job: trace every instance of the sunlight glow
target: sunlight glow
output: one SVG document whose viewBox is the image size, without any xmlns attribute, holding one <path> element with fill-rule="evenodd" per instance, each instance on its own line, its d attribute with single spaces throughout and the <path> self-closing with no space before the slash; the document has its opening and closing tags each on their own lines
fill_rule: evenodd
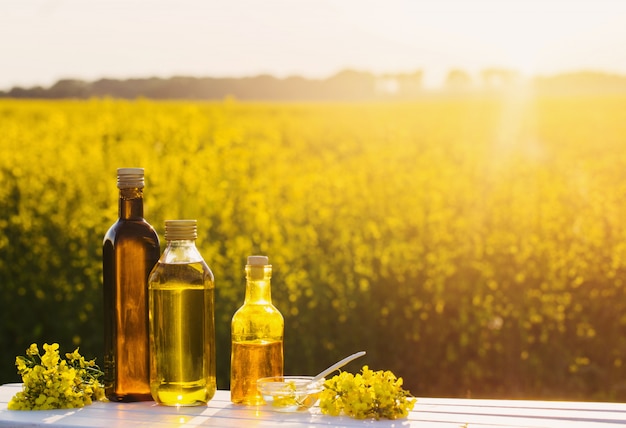
<svg viewBox="0 0 626 428">
<path fill-rule="evenodd" d="M 508 67 L 527 75 L 581 64 L 580 51 L 594 45 L 602 44 L 601 40 L 606 38 L 605 46 L 624 36 L 615 32 L 626 12 L 626 1 L 622 7 L 608 0 L 590 1 L 553 1 L 547 2 L 512 0 L 504 2 L 496 0 L 478 0 L 474 1 L 444 0 L 435 2 L 403 0 L 392 0 L 385 2 L 373 0 L 346 0 L 334 5 L 354 27 L 366 34 L 374 35 L 404 48 L 415 55 L 415 63 L 437 61 L 451 67 L 460 67 L 475 71 L 489 66 Z M 607 34 L 607 27 L 613 29 L 613 35 Z"/>
<path fill-rule="evenodd" d="M 188 0 L 175 7 L 170 0 L 152 0 L 148 9 L 143 2 L 85 2 L 81 0 L 7 0 L 0 3 L 0 26 L 18 42 L 3 46 L 4 63 L 0 86 L 12 85 L 50 84 L 61 78 L 81 78 L 85 79 L 183 75 L 241 76 L 271 74 L 282 77 L 293 75 L 323 78 L 348 68 L 383 74 L 421 70 L 427 73 L 444 73 L 455 67 L 474 73 L 489 67 L 514 68 L 525 74 L 554 73 L 591 69 L 626 73 L 626 57 L 620 54 L 626 41 L 626 1 L 612 0 L 307 0 L 273 0 L 266 2 L 243 0 L 216 3 L 203 0 Z"/>
</svg>

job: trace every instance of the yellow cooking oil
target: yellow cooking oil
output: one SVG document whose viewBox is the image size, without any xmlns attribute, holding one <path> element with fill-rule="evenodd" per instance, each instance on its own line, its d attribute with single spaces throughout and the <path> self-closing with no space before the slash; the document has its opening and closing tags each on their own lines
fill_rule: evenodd
<svg viewBox="0 0 626 428">
<path fill-rule="evenodd" d="M 256 405 L 263 404 L 264 400 L 257 390 L 256 380 L 264 377 L 283 376 L 283 340 L 277 341 L 254 340 L 254 341 L 232 342 L 231 391 L 231 401 L 238 404 Z"/>
<path fill-rule="evenodd" d="M 153 398 L 158 404 L 177 406 L 189 406 L 206 404 L 214 395 L 216 388 L 215 355 L 214 292 L 213 274 L 199 254 L 192 239 L 175 239 L 168 235 L 168 224 L 171 229 L 177 226 L 166 223 L 166 235 L 168 246 L 149 277 L 150 353 L 150 390 Z M 181 238 L 170 230 L 170 235 Z"/>
<path fill-rule="evenodd" d="M 277 376 L 282 376 L 284 360 L 283 351 L 284 321 L 282 314 L 272 303 L 271 296 L 271 281 L 272 267 L 267 256 L 249 256 L 245 267 L 246 279 L 245 299 L 243 304 L 233 315 L 231 323 L 231 375 L 230 379 L 231 401 L 236 404 L 251 405 L 258 405 L 265 403 L 257 388 L 257 380 L 262 377 Z"/>
</svg>

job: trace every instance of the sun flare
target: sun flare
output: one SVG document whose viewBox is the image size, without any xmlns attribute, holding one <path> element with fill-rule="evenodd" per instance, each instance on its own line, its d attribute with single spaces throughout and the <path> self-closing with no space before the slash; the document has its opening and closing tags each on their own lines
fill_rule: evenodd
<svg viewBox="0 0 626 428">
<path fill-rule="evenodd" d="M 504 2 L 493 0 L 466 2 L 455 0 L 444 0 L 437 2 L 416 2 L 408 0 L 392 0 L 384 3 L 372 0 L 350 0 L 333 5 L 363 37 L 379 38 L 398 46 L 413 54 L 415 65 L 435 60 L 450 67 L 462 67 L 472 71 L 488 67 L 506 67 L 527 75 L 570 67 L 585 63 L 580 58 L 585 50 L 602 43 L 601 39 L 607 39 L 626 10 L 611 8 L 602 0 L 598 3 L 583 1 L 566 2 L 554 1 L 544 3 L 512 0 Z M 393 57 L 389 55 L 379 60 L 379 68 L 393 68 Z"/>
</svg>

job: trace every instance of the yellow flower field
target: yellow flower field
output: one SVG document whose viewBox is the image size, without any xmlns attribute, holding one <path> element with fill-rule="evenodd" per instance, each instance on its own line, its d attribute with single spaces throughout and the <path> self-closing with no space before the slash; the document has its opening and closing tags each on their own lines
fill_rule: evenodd
<svg viewBox="0 0 626 428">
<path fill-rule="evenodd" d="M 218 388 L 228 388 L 230 318 L 243 300 L 245 259 L 250 254 L 267 254 L 273 267 L 272 298 L 285 317 L 285 373 L 313 375 L 336 360 L 357 350 L 366 350 L 368 367 L 396 372 L 413 395 L 610 400 L 626 400 L 626 97 L 533 98 L 519 94 L 508 97 L 427 98 L 407 103 L 327 103 L 156 102 L 147 100 L 30 101 L 0 100 L 0 333 L 0 383 L 18 381 L 13 359 L 32 342 L 60 343 L 65 348 L 79 346 L 84 355 L 102 354 L 101 249 L 104 233 L 117 217 L 116 167 L 144 166 L 146 175 L 145 216 L 163 238 L 164 219 L 197 218 L 199 248 L 216 277 Z"/>
</svg>

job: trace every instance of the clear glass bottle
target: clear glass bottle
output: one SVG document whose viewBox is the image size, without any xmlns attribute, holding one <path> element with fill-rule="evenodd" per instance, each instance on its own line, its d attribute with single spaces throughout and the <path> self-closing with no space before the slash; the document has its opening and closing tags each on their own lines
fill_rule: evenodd
<svg viewBox="0 0 626 428">
<path fill-rule="evenodd" d="M 159 239 L 155 230 L 143 217 L 143 202 L 144 172 L 143 168 L 118 168 L 117 173 L 117 186 L 119 190 L 119 218 L 106 233 L 103 243 L 104 356 L 104 375 L 105 394 L 110 401 L 132 401 L 151 400 L 149 378 L 148 296 L 148 275 L 158 260 L 160 253 Z"/>
<path fill-rule="evenodd" d="M 283 352 L 284 318 L 272 303 L 271 296 L 271 279 L 272 269 L 267 256 L 249 256 L 245 267 L 246 277 L 246 287 L 244 304 L 237 310 L 232 319 L 231 326 L 231 375 L 230 379 L 231 401 L 236 404 L 255 405 L 264 404 L 264 400 L 258 391 L 256 382 L 259 378 L 273 376 L 283 376 Z"/>
<path fill-rule="evenodd" d="M 196 220 L 167 220 L 165 224 L 165 237 L 168 245 L 149 277 L 150 357 L 150 387 L 152 396 L 157 403 L 165 405 L 190 406 L 206 404 L 214 395 L 216 390 L 216 366 L 214 304 L 214 276 L 196 247 L 197 227 Z"/>
</svg>

